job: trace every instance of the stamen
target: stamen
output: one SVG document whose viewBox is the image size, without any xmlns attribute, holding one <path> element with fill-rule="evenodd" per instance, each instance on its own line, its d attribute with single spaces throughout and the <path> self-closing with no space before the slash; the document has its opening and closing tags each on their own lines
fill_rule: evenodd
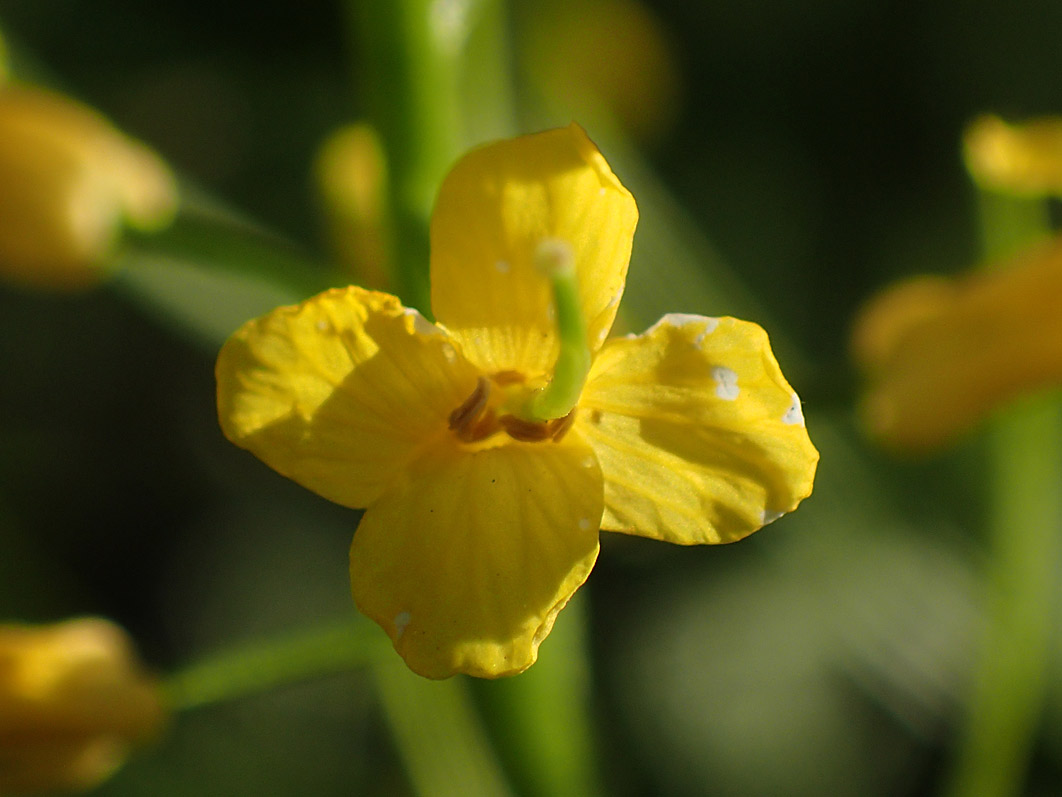
<svg viewBox="0 0 1062 797">
<path fill-rule="evenodd" d="M 504 386 L 522 383 L 525 381 L 525 376 L 521 372 L 513 370 L 506 370 L 492 374 L 492 380 L 499 386 Z"/>
<path fill-rule="evenodd" d="M 552 441 L 556 443 L 560 442 L 572 426 L 574 422 L 577 409 L 572 409 L 572 411 L 562 418 L 552 421 L 549 426 Z"/>
<path fill-rule="evenodd" d="M 490 393 L 490 383 L 485 377 L 479 376 L 476 387 L 470 396 L 449 415 L 449 428 L 455 432 L 460 439 L 465 440 L 473 439 L 472 434 L 476 431 L 475 422 L 483 412 L 487 404 Z"/>
<path fill-rule="evenodd" d="M 498 418 L 499 422 L 509 436 L 516 440 L 524 442 L 540 442 L 550 438 L 552 434 L 548 424 L 541 422 L 525 420 L 511 415 L 505 415 Z"/>
</svg>

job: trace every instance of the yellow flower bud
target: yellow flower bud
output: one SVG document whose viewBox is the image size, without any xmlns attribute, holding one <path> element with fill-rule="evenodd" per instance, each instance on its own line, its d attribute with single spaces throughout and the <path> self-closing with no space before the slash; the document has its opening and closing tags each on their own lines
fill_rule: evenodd
<svg viewBox="0 0 1062 797">
<path fill-rule="evenodd" d="M 1062 118 L 1050 117 L 1030 120 L 1022 124 L 1009 124 L 996 116 L 986 115 L 979 118 L 969 125 L 964 135 L 964 157 L 968 171 L 981 186 L 1000 192 L 1031 197 L 1062 195 Z"/>
<path fill-rule="evenodd" d="M 335 131 L 323 144 L 315 162 L 315 176 L 321 203 L 326 216 L 329 236 L 336 256 L 347 269 L 355 282 L 363 287 L 383 290 L 391 288 L 391 254 L 389 244 L 389 223 L 387 188 L 387 165 L 383 148 L 375 131 L 367 124 L 349 124 Z"/>
<path fill-rule="evenodd" d="M 91 286 L 106 275 L 107 262 L 119 240 L 122 223 L 145 232 L 160 228 L 171 222 L 178 201 L 175 180 L 167 167 L 151 150 L 125 136 L 96 112 L 67 98 L 33 87 L 7 85 L 0 87 L 0 275 L 21 284 L 52 289 L 73 289 Z"/>
<path fill-rule="evenodd" d="M 158 684 L 142 671 L 124 631 L 109 621 L 97 618 L 81 618 L 46 627 L 0 625 L 0 794 L 89 789 L 106 779 L 123 763 L 133 743 L 145 740 L 160 730 L 166 714 Z"/>
</svg>

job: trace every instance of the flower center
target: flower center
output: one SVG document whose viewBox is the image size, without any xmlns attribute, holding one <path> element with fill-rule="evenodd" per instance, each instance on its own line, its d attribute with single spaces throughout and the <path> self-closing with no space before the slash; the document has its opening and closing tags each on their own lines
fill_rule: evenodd
<svg viewBox="0 0 1062 797">
<path fill-rule="evenodd" d="M 560 441 L 570 428 L 575 416 L 574 407 L 564 417 L 542 421 L 520 418 L 505 410 L 514 396 L 526 393 L 523 374 L 512 371 L 505 371 L 494 374 L 489 378 L 480 375 L 473 393 L 449 416 L 449 427 L 463 443 L 476 443 L 484 441 L 499 433 L 504 433 L 514 440 L 526 442 Z"/>
</svg>

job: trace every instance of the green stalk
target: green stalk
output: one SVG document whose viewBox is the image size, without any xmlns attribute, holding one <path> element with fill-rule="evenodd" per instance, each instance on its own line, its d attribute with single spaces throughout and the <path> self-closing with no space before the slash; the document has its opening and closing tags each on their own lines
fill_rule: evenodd
<svg viewBox="0 0 1062 797">
<path fill-rule="evenodd" d="M 1000 797 L 1022 793 L 1043 703 L 1053 616 L 1053 583 L 1060 551 L 1059 535 L 1062 530 L 1062 498 L 1057 487 L 1062 483 L 1062 409 L 1056 396 L 1040 396 L 1009 408 L 991 422 L 988 432 L 987 601 L 984 634 L 975 668 L 966 724 L 960 735 L 958 755 L 945 793 L 954 797 Z M 985 250 L 990 262 L 1011 255 L 1050 232 L 1045 203 L 986 194 L 982 201 Z"/>
<path fill-rule="evenodd" d="M 395 251 L 399 289 L 404 301 L 427 315 L 430 309 L 428 222 L 435 195 L 446 172 L 459 153 L 462 141 L 461 110 L 461 69 L 463 48 L 474 2 L 439 3 L 434 0 L 389 0 L 385 2 L 349 2 L 344 3 L 359 57 L 359 75 L 364 75 L 370 121 L 379 132 L 387 155 L 395 233 Z"/>
<path fill-rule="evenodd" d="M 374 670 L 378 696 L 415 793 L 421 797 L 506 797 L 512 794 L 467 689 L 467 681 L 459 677 L 441 681 L 432 681 L 411 673 L 395 655 L 381 660 Z"/>
<path fill-rule="evenodd" d="M 188 710 L 271 690 L 278 687 L 363 667 L 390 653 L 390 648 L 376 627 L 362 619 L 319 627 L 240 646 L 215 654 L 174 673 L 164 680 L 162 687 L 172 709 L 176 711 Z"/>
<path fill-rule="evenodd" d="M 589 797 L 605 793 L 598 764 L 595 729 L 590 713 L 591 673 L 587 641 L 588 623 L 586 600 L 578 593 L 560 615 L 549 637 L 543 644 L 538 661 L 528 671 L 511 678 L 476 684 L 484 703 L 488 722 L 493 729 L 501 755 L 525 797 Z"/>
<path fill-rule="evenodd" d="M 266 313 L 280 305 L 296 303 L 332 285 L 346 282 L 340 274 L 313 260 L 289 242 L 210 202 L 205 196 L 186 197 L 172 226 L 153 233 L 126 232 L 113 266 L 116 272 L 113 288 L 213 353 L 246 320 Z"/>
</svg>

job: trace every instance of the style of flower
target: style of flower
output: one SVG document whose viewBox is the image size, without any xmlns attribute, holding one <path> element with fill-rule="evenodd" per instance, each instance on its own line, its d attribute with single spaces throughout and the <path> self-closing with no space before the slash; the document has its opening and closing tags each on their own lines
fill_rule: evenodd
<svg viewBox="0 0 1062 797">
<path fill-rule="evenodd" d="M 160 731 L 166 716 L 161 690 L 153 679 L 141 670 L 124 630 L 101 618 L 82 618 L 48 626 L 0 625 L 0 794 L 48 792 L 56 790 L 88 790 L 105 780 L 123 763 L 133 744 L 147 740 Z"/>
<path fill-rule="evenodd" d="M 355 287 L 336 289 L 246 323 L 222 348 L 217 365 L 219 418 L 226 436 L 286 476 L 342 506 L 366 509 L 350 548 L 350 574 L 356 606 L 385 630 L 411 670 L 437 679 L 461 672 L 488 678 L 518 673 L 530 666 L 562 607 L 587 577 L 598 555 L 600 528 L 686 544 L 736 541 L 794 508 L 810 494 L 818 456 L 806 433 L 799 400 L 780 372 L 761 327 L 730 318 L 669 314 L 644 333 L 606 341 L 622 295 L 637 216 L 635 202 L 580 127 L 572 126 L 484 146 L 463 157 L 443 181 L 430 226 L 433 324 L 392 296 Z"/>
</svg>

